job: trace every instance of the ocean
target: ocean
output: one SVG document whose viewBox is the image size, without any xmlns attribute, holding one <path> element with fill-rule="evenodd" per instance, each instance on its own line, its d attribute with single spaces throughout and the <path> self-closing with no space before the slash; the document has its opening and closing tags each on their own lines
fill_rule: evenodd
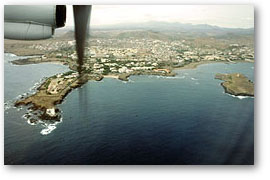
<svg viewBox="0 0 270 180">
<path fill-rule="evenodd" d="M 232 164 L 249 165 L 254 163 L 254 98 L 234 97 L 225 93 L 220 80 L 214 79 L 216 73 L 230 73 L 237 72 L 242 73 L 254 82 L 254 63 L 240 63 L 234 64 L 218 63 L 201 65 L 195 69 L 174 70 L 178 73 L 176 77 L 144 76 L 131 76 L 129 82 L 125 82 L 115 79 L 106 78 L 99 82 L 90 81 L 81 87 L 72 91 L 59 106 L 62 112 L 62 119 L 61 123 L 31 125 L 22 117 L 27 111 L 27 107 L 13 108 L 14 101 L 22 95 L 34 93 L 35 89 L 45 78 L 55 74 L 68 71 L 68 67 L 57 64 L 12 65 L 9 61 L 21 58 L 11 54 L 4 54 L 4 100 L 5 104 L 4 119 L 4 156 L 5 164 L 68 164 L 72 165 L 83 164 L 166 164 L 213 165 Z"/>
</svg>

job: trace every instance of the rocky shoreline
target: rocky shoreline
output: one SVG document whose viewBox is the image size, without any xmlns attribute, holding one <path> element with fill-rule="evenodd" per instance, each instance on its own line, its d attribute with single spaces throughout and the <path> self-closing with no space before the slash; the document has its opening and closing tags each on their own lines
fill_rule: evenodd
<svg viewBox="0 0 270 180">
<path fill-rule="evenodd" d="M 92 74 L 83 72 L 80 76 L 77 72 L 71 71 L 64 75 L 59 74 L 48 78 L 37 88 L 37 92 L 27 97 L 17 100 L 14 105 L 17 107 L 22 106 L 32 105 L 28 108 L 34 111 L 41 111 L 39 118 L 43 120 L 52 120 L 56 121 L 61 118 L 58 114 L 59 110 L 56 106 L 62 103 L 64 99 L 72 90 L 82 86 L 84 84 L 90 80 L 101 81 L 104 77 L 103 75 L 99 74 Z M 106 75 L 105 77 L 113 77 L 123 81 L 129 81 L 129 77 L 132 75 L 147 75 L 170 76 L 174 76 L 177 74 L 173 72 L 166 73 L 162 72 L 146 71 L 135 71 L 131 73 L 114 74 Z M 24 60 L 23 59 L 19 60 L 15 60 L 18 65 L 29 64 L 34 64 L 28 59 Z M 50 92 L 51 87 L 52 85 L 54 89 L 58 89 L 54 92 Z M 52 62 L 60 62 L 58 61 L 49 61 Z M 38 61 L 34 63 L 39 63 Z"/>
<path fill-rule="evenodd" d="M 60 118 L 56 115 L 59 110 L 57 109 L 56 105 L 61 104 L 64 99 L 72 90 L 77 88 L 81 86 L 90 80 L 101 81 L 105 77 L 111 77 L 116 78 L 123 81 L 129 81 L 129 77 L 135 75 L 149 75 L 164 76 L 173 77 L 177 74 L 171 70 L 165 69 L 169 71 L 159 71 L 151 70 L 139 71 L 135 71 L 128 73 L 113 73 L 106 75 L 96 74 L 92 74 L 87 72 L 83 72 L 83 74 L 79 76 L 78 75 L 72 79 L 67 78 L 63 77 L 64 79 L 61 85 L 59 85 L 61 91 L 55 94 L 51 94 L 47 92 L 49 83 L 49 86 L 51 81 L 55 81 L 56 76 L 49 77 L 45 82 L 41 84 L 38 88 L 36 93 L 32 95 L 19 100 L 15 102 L 15 106 L 32 105 L 30 108 L 33 110 L 38 110 L 42 112 L 41 119 L 58 119 Z M 225 88 L 225 92 L 229 93 L 233 95 L 244 96 L 254 96 L 254 92 L 250 94 L 248 90 L 243 92 L 236 91 L 226 84 L 231 83 L 228 79 L 230 79 L 225 75 L 221 75 L 217 74 L 215 78 L 227 81 L 220 84 Z M 43 61 L 41 57 L 37 57 L 33 58 L 23 59 L 12 61 L 11 63 L 19 65 L 43 63 L 47 62 L 54 63 L 59 63 L 64 64 L 61 59 L 52 59 Z M 176 69 L 193 69 L 202 64 L 212 63 L 216 62 L 199 62 L 193 63 L 187 65 L 183 67 L 175 68 Z M 74 70 L 69 62 L 64 65 L 69 65 L 70 69 Z M 50 114 L 49 110 L 53 111 L 55 113 Z"/>
<path fill-rule="evenodd" d="M 55 120 L 59 119 L 57 112 L 59 112 L 59 109 L 55 106 L 62 103 L 64 99 L 72 90 L 82 86 L 84 84 L 90 80 L 94 80 L 98 81 L 102 80 L 103 76 L 95 76 L 81 75 L 81 76 L 70 78 L 65 79 L 65 77 L 61 78 L 63 79 L 62 85 L 61 83 L 61 88 L 59 88 L 59 92 L 52 94 L 52 92 L 48 92 L 48 87 L 53 82 L 51 81 L 58 80 L 57 76 L 53 76 L 47 79 L 37 88 L 37 92 L 34 94 L 24 98 L 16 101 L 14 105 L 17 107 L 20 106 L 25 105 L 33 105 L 28 108 L 34 110 L 32 111 L 36 111 L 38 110 L 42 112 L 40 116 L 41 119 L 51 120 Z"/>
<path fill-rule="evenodd" d="M 42 59 L 39 57 L 34 57 L 36 58 L 30 57 L 25 59 L 20 59 L 11 61 L 12 64 L 17 65 L 23 65 L 36 64 L 47 63 L 51 63 L 64 64 L 64 63 L 60 61 L 48 60 L 36 60 L 38 59 Z"/>
<path fill-rule="evenodd" d="M 218 73 L 217 75 L 216 73 L 215 79 L 226 81 L 221 83 L 221 85 L 224 89 L 226 94 L 227 93 L 236 96 L 247 96 L 254 97 L 254 83 L 245 76 L 242 74 L 238 73 L 226 74 L 222 74 Z"/>
</svg>

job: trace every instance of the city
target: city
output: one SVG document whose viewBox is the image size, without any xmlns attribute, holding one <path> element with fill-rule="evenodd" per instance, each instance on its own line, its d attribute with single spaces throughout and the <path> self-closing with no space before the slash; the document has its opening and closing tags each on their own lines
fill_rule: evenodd
<svg viewBox="0 0 270 180">
<path fill-rule="evenodd" d="M 120 32 L 113 37 L 107 38 L 92 37 L 86 50 L 86 55 L 83 70 L 88 73 L 106 75 L 111 74 L 118 75 L 124 73 L 131 74 L 135 72 L 149 73 L 150 72 L 161 72 L 158 74 L 169 74 L 175 68 L 179 68 L 194 64 L 201 64 L 215 62 L 226 62 L 230 63 L 242 61 L 245 62 L 254 62 L 254 51 L 252 37 L 249 42 L 245 37 L 239 37 L 239 43 L 236 38 L 231 41 L 226 39 L 220 39 L 212 37 L 184 38 L 173 40 L 162 37 L 162 33 L 160 33 L 149 31 L 135 31 L 132 37 L 133 32 Z M 42 44 L 34 44 L 27 47 L 32 52 L 43 52 L 42 57 L 33 57 L 31 61 L 40 62 L 54 61 L 69 65 L 70 69 L 75 70 L 77 65 L 76 61 L 75 40 L 60 40 L 56 39 L 44 41 Z M 121 38 L 121 36 L 126 35 L 126 33 L 131 36 Z M 13 52 L 13 50 L 8 48 L 9 46 L 5 50 Z M 71 36 L 72 32 L 65 33 Z M 146 37 L 141 36 L 147 33 Z"/>
</svg>

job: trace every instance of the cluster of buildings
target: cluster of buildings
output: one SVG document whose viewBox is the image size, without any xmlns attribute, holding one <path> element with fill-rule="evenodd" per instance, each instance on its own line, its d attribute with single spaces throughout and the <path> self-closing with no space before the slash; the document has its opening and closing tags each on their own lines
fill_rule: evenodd
<svg viewBox="0 0 270 180">
<path fill-rule="evenodd" d="M 58 41 L 52 40 L 54 41 L 49 41 L 46 43 L 34 44 L 28 47 L 31 48 L 36 49 L 47 52 L 57 52 L 57 51 L 65 49 L 69 49 L 70 47 L 74 47 L 75 45 L 75 40 L 65 41 Z"/>
<path fill-rule="evenodd" d="M 134 71 L 147 71 L 167 67 L 174 67 L 183 66 L 192 62 L 207 61 L 228 61 L 228 62 L 240 60 L 247 61 L 254 61 L 254 48 L 246 45 L 235 43 L 227 43 L 226 48 L 221 49 L 216 47 L 205 44 L 203 47 L 199 47 L 190 40 L 167 40 L 126 38 L 122 39 L 112 38 L 98 38 L 90 40 L 91 47 L 86 48 L 86 61 L 83 67 L 90 72 L 99 74 L 118 73 L 128 73 Z M 71 62 L 75 65 L 77 57 L 76 54 L 74 41 L 60 41 L 58 42 L 49 43 L 45 46 L 33 45 L 33 47 L 48 52 L 44 58 L 64 58 Z"/>
<path fill-rule="evenodd" d="M 101 39 L 95 42 L 88 51 L 90 55 L 89 54 L 88 60 L 90 64 L 93 63 L 93 72 L 98 73 L 102 73 L 108 69 L 112 73 L 127 73 L 133 71 L 137 71 L 154 70 L 163 67 L 169 67 L 182 66 L 191 62 L 208 61 L 228 61 L 228 62 L 240 60 L 245 61 L 254 61 L 254 51 L 253 47 L 237 44 L 228 44 L 226 48 L 222 49 L 210 46 L 200 47 L 194 47 L 191 42 L 185 40 L 179 41 L 165 41 L 149 39 L 136 39 L 132 38 L 130 39 Z"/>
<path fill-rule="evenodd" d="M 59 74 L 54 77 L 50 80 L 46 90 L 47 90 L 47 93 L 52 95 L 57 94 L 67 87 L 67 85 L 71 84 L 78 76 L 78 73 L 76 72 L 70 72 L 72 73 L 64 74 Z"/>
</svg>

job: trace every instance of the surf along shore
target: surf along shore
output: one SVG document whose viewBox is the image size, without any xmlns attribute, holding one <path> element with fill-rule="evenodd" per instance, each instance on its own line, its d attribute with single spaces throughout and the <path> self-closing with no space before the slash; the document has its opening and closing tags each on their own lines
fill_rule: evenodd
<svg viewBox="0 0 270 180">
<path fill-rule="evenodd" d="M 62 103 L 65 97 L 74 89 L 80 87 L 90 80 L 100 81 L 104 78 L 113 78 L 118 79 L 124 81 L 128 81 L 128 77 L 132 75 L 146 75 L 169 76 L 174 76 L 177 74 L 170 70 L 164 71 L 134 71 L 130 73 L 114 74 L 109 74 L 105 75 L 99 74 L 93 74 L 90 72 L 83 72 L 80 76 L 75 70 L 73 66 L 72 70 L 65 73 L 55 75 L 48 78 L 38 87 L 36 92 L 31 95 L 18 100 L 14 104 L 16 107 L 21 106 L 30 106 L 29 109 L 41 112 L 39 118 L 46 120 L 56 120 L 54 121 L 60 120 L 59 111 L 57 105 Z M 61 61 L 56 60 L 52 60 L 42 61 L 38 57 L 29 58 L 25 59 L 21 59 L 10 62 L 17 65 L 24 65 L 42 63 L 54 63 L 68 65 L 71 67 L 70 63 L 68 64 Z"/>
<path fill-rule="evenodd" d="M 56 63 L 61 64 L 68 65 L 72 71 L 62 74 L 58 74 L 48 78 L 43 82 L 34 94 L 19 100 L 14 103 L 16 107 L 24 105 L 31 105 L 29 109 L 41 111 L 42 112 L 39 117 L 42 119 L 51 120 L 55 120 L 59 119 L 58 113 L 60 111 L 57 107 L 58 104 L 61 104 L 64 99 L 72 90 L 82 86 L 84 84 L 90 80 L 100 81 L 104 78 L 111 78 L 118 79 L 124 81 L 128 81 L 130 76 L 135 75 L 148 75 L 165 76 L 169 76 L 173 77 L 177 74 L 172 70 L 177 69 L 194 69 L 203 64 L 216 63 L 224 63 L 224 61 L 208 61 L 194 62 L 185 65 L 181 67 L 171 68 L 173 67 L 165 67 L 161 69 L 157 70 L 134 71 L 129 73 L 111 73 L 106 75 L 96 74 L 91 74 L 91 72 L 83 72 L 81 76 L 77 73 L 71 63 L 65 63 L 61 61 L 55 59 L 51 59 L 44 62 L 39 58 L 28 58 L 12 61 L 11 63 L 18 65 L 32 64 L 41 63 Z M 240 62 L 246 62 L 244 61 L 237 61 Z"/>
</svg>

